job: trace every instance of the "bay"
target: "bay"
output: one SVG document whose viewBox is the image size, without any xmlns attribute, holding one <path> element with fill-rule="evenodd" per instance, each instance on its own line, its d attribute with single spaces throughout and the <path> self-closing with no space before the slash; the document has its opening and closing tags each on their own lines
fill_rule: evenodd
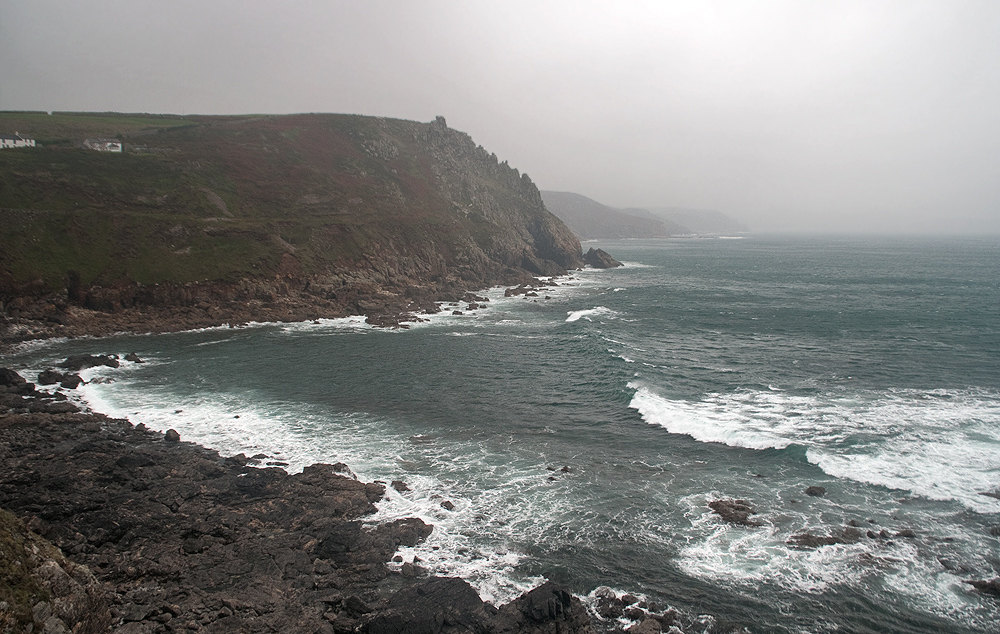
<svg viewBox="0 0 1000 634">
<path fill-rule="evenodd" d="M 436 526 L 428 542 L 402 553 L 439 573 L 464 576 L 488 599 L 502 602 L 550 577 L 586 597 L 603 584 L 721 623 L 747 624 L 753 632 L 996 632 L 1000 605 L 963 582 L 1000 575 L 1000 500 L 981 493 L 1000 491 L 1000 245 L 994 238 L 747 237 L 743 238 L 595 242 L 627 265 L 616 270 L 581 270 L 547 284 L 537 297 L 504 297 L 503 289 L 491 289 L 486 309 L 452 306 L 407 330 L 376 330 L 355 319 L 40 343 L 24 348 L 4 361 L 30 374 L 75 353 L 137 353 L 146 363 L 88 370 L 79 396 L 91 407 L 231 453 L 262 454 L 295 470 L 315 462 L 346 462 L 363 480 L 404 480 L 412 491 L 390 491 L 374 521 L 415 514 Z M 756 508 L 759 527 L 726 525 L 707 505 L 719 498 L 745 499 Z M 830 535 L 854 524 L 863 536 L 854 542 L 802 549 L 788 543 L 796 534 Z M 823 496 L 806 495 L 809 485 L 825 487 Z"/>
</svg>

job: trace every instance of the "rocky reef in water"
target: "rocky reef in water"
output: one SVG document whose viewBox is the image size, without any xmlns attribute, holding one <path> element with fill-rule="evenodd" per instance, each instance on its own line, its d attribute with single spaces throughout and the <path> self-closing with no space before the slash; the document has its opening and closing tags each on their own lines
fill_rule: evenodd
<svg viewBox="0 0 1000 634">
<path fill-rule="evenodd" d="M 295 321 L 363 314 L 379 325 L 395 325 L 415 311 L 435 310 L 435 301 L 460 301 L 468 292 L 499 284 L 518 284 L 583 266 L 580 242 L 559 219 L 547 211 L 532 180 L 439 119 L 428 123 L 352 115 L 305 114 L 261 117 L 177 117 L 174 126 L 149 116 L 150 127 L 140 128 L 144 115 L 106 116 L 109 137 L 121 133 L 127 152 L 114 156 L 50 142 L 30 151 L 0 154 L 0 170 L 9 176 L 0 192 L 0 341 L 131 331 L 162 331 L 255 321 Z M 93 119 L 65 113 L 9 125 L 57 126 L 60 138 L 73 135 L 74 125 L 93 125 Z M 31 132 L 44 140 L 45 129 Z"/>
</svg>

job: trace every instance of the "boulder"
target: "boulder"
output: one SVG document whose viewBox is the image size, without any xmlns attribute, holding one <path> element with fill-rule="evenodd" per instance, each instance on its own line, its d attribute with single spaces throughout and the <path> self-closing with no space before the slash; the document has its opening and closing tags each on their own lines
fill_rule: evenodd
<svg viewBox="0 0 1000 634">
<path fill-rule="evenodd" d="M 804 491 L 806 495 L 817 497 L 821 497 L 825 495 L 826 491 L 825 487 L 819 486 L 809 486 Z"/>
<path fill-rule="evenodd" d="M 125 360 L 134 363 L 145 363 L 135 352 L 131 352 L 124 357 Z"/>
<path fill-rule="evenodd" d="M 176 430 L 172 429 L 168 429 L 164 435 L 164 440 L 168 442 L 179 442 L 180 438 L 179 434 Z"/>
<path fill-rule="evenodd" d="M 83 379 L 77 374 L 72 374 L 68 373 L 63 375 L 60 381 L 60 386 L 66 389 L 76 389 L 80 384 L 84 383 Z"/>
</svg>

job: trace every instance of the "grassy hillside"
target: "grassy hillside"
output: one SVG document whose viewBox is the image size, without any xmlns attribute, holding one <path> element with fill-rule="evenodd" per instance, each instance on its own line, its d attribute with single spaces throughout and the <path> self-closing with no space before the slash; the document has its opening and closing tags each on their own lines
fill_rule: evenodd
<svg viewBox="0 0 1000 634">
<path fill-rule="evenodd" d="M 73 113 L 0 113 L 0 129 L 35 137 L 42 146 L 0 151 L 0 279 L 0 300 L 43 287 L 58 293 L 77 282 L 83 287 L 231 281 L 247 278 L 340 279 L 357 271 L 375 272 L 378 283 L 402 287 L 418 279 L 485 284 L 519 272 L 545 273 L 579 264 L 579 245 L 566 228 L 546 211 L 532 182 L 441 121 L 427 123 L 348 115 L 303 115 L 230 117 Z M 125 141 L 126 153 L 117 154 L 81 149 L 84 138 L 116 136 Z"/>
</svg>

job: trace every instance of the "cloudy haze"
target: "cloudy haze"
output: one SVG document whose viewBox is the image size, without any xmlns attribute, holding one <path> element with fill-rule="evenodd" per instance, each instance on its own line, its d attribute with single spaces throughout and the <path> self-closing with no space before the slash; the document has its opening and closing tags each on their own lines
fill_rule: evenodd
<svg viewBox="0 0 1000 634">
<path fill-rule="evenodd" d="M 681 206 L 722 210 L 759 230 L 1000 232 L 1000 2 L 849 2 L 417 2 L 413 1 L 317 2 L 96 0 L 92 1 L 0 0 L 0 109 L 226 113 L 347 112 L 429 121 L 438 115 L 531 177 L 541 189 L 574 191 L 615 207 Z"/>
</svg>

